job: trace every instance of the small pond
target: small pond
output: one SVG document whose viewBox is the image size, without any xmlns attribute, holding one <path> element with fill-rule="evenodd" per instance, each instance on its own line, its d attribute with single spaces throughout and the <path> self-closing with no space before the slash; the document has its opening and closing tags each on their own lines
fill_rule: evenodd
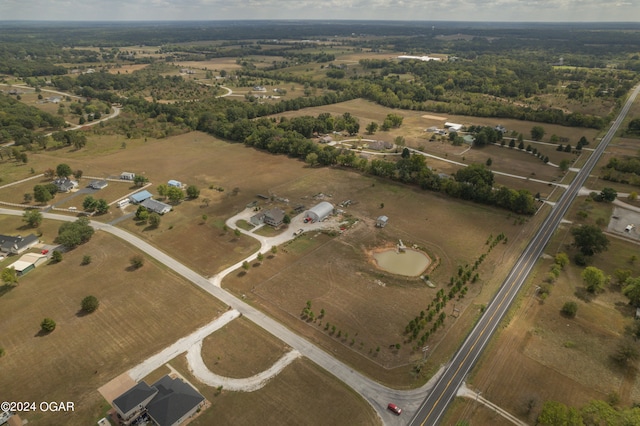
<svg viewBox="0 0 640 426">
<path fill-rule="evenodd" d="M 430 264 L 430 258 L 420 251 L 409 249 L 403 252 L 399 252 L 394 249 L 390 249 L 372 254 L 379 268 L 391 273 L 400 275 L 413 277 L 421 275 Z"/>
</svg>

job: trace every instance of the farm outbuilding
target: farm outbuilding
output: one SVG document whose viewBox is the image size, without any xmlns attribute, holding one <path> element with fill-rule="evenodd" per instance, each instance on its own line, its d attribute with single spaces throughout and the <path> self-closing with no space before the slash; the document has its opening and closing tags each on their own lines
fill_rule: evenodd
<svg viewBox="0 0 640 426">
<path fill-rule="evenodd" d="M 314 223 L 323 220 L 333 213 L 334 207 L 330 202 L 323 201 L 313 207 L 305 213 L 305 217 L 310 219 L 310 221 Z"/>
<path fill-rule="evenodd" d="M 145 190 L 144 190 L 130 196 L 131 201 L 134 203 L 138 204 L 148 199 L 152 198 L 152 194 L 149 192 Z"/>
<path fill-rule="evenodd" d="M 24 255 L 18 260 L 9 266 L 9 268 L 14 268 L 18 276 L 24 275 L 34 269 L 38 266 L 47 261 L 47 256 L 36 253 L 29 253 Z"/>
<path fill-rule="evenodd" d="M 182 183 L 180 181 L 174 180 L 173 179 L 168 181 L 168 186 L 180 188 L 182 188 Z"/>
<path fill-rule="evenodd" d="M 135 176 L 135 173 L 129 172 L 122 172 L 120 175 L 120 179 L 123 180 L 134 180 Z"/>
<path fill-rule="evenodd" d="M 382 228 L 386 226 L 388 222 L 389 218 L 387 216 L 383 215 L 381 216 L 379 216 L 376 221 L 376 227 Z"/>
</svg>

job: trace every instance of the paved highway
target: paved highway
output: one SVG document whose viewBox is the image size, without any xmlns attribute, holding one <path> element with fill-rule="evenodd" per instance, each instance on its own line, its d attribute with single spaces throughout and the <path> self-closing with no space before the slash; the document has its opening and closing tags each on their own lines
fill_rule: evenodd
<svg viewBox="0 0 640 426">
<path fill-rule="evenodd" d="M 565 192 L 556 204 L 516 263 L 500 289 L 470 334 L 450 362 L 447 368 L 412 419 L 409 425 L 426 425 L 430 426 L 438 424 L 452 399 L 489 341 L 526 279 L 529 273 L 572 202 L 624 119 L 640 90 L 638 85 L 632 93 L 609 130 Z"/>
</svg>

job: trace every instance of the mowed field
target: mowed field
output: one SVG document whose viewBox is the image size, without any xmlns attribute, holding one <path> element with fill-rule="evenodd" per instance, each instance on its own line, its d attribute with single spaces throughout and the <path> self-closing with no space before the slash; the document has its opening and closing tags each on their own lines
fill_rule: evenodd
<svg viewBox="0 0 640 426">
<path fill-rule="evenodd" d="M 207 426 L 213 424 L 245 425 L 258 424 L 277 424 L 316 425 L 321 424 L 378 425 L 382 423 L 371 406 L 352 390 L 327 372 L 305 358 L 296 359 L 261 389 L 254 392 L 234 392 L 222 390 L 219 394 L 217 389 L 202 384 L 189 371 L 185 356 L 181 355 L 169 364 L 196 386 L 203 395 L 212 405 L 189 424 Z M 248 375 L 247 369 L 243 375 Z"/>
<path fill-rule="evenodd" d="M 482 392 L 482 396 L 533 425 L 545 401 L 554 400 L 575 407 L 581 407 L 594 399 L 608 401 L 612 394 L 618 397 L 620 406 L 628 407 L 640 399 L 640 387 L 635 368 L 625 369 L 616 364 L 611 358 L 625 334 L 625 329 L 633 325 L 635 311 L 612 278 L 612 284 L 607 284 L 603 293 L 589 297 L 581 277 L 583 268 L 572 263 L 566 267 L 552 286 L 550 295 L 544 300 L 536 296 L 536 286 L 542 286 L 554 262 L 551 258 L 539 260 L 506 324 L 484 355 L 469 380 L 469 386 Z M 635 278 L 640 275 L 640 264 L 630 261 L 630 256 L 639 251 L 636 244 L 609 236 L 610 244 L 607 252 L 594 256 L 590 264 L 604 271 L 605 275 L 612 276 L 616 269 L 628 269 Z M 581 224 L 595 224 L 599 218 L 609 218 L 612 206 L 601 203 L 585 202 L 585 198 L 578 198 L 565 217 L 577 226 Z M 576 250 L 570 246 L 573 240 L 570 233 L 571 225 L 562 224 L 544 252 L 551 256 L 564 251 L 572 258 Z M 449 418 L 452 423 L 463 419 L 471 420 L 469 403 L 452 411 Z M 561 315 L 560 310 L 566 301 L 575 301 L 578 305 L 577 316 L 572 320 Z M 581 210 L 589 215 L 583 219 L 578 216 Z"/>
<path fill-rule="evenodd" d="M 478 311 L 474 303 L 488 298 L 512 259 L 516 248 L 528 237 L 531 224 L 515 225 L 506 212 L 471 204 L 467 204 L 431 193 L 359 175 L 350 171 L 318 169 L 314 176 L 300 178 L 286 190 L 278 188 L 277 193 L 312 206 L 316 201 L 302 195 L 316 193 L 331 194 L 329 201 L 336 203 L 349 199 L 356 203 L 346 208 L 346 218 L 358 222 L 336 238 L 317 232 L 308 233 L 281 247 L 276 256 L 269 256 L 261 263 L 255 263 L 248 273 L 230 274 L 223 282 L 224 287 L 258 305 L 283 322 L 373 377 L 398 386 L 417 385 L 423 379 L 409 374 L 414 362 L 423 354 L 413 349 L 414 343 L 405 343 L 404 328 L 432 299 L 439 288 L 447 288 L 448 279 L 460 266 L 473 263 L 484 249 L 487 237 L 504 232 L 509 238 L 509 244 L 497 246 L 480 269 L 481 281 L 472 285 L 466 298 L 455 302 L 462 315 L 457 319 L 451 316 L 453 303 L 447 307 L 447 340 L 453 335 L 453 342 L 443 342 L 446 332 L 438 332 L 429 342 L 436 349 L 428 369 L 436 366 L 448 356 Z M 401 277 L 378 269 L 370 255 L 373 249 L 393 246 L 399 239 L 409 246 L 415 244 L 423 248 L 438 264 L 429 274 L 437 289 L 428 288 L 420 278 Z M 300 314 L 309 300 L 317 317 L 323 308 L 326 315 L 313 321 L 302 320 Z M 389 215 L 390 221 L 385 229 L 374 228 L 374 219 L 381 214 Z M 401 343 L 400 351 L 389 346 Z"/>
<path fill-rule="evenodd" d="M 97 391 L 99 387 L 180 338 L 212 320 L 225 311 L 227 307 L 148 258 L 140 270 L 130 271 L 129 258 L 140 252 L 108 234 L 97 232 L 90 242 L 64 254 L 60 264 L 45 264 L 21 278 L 18 285 L 11 289 L 4 287 L 0 295 L 0 346 L 7 352 L 0 359 L 0 399 L 19 401 L 70 401 L 75 403 L 75 413 L 39 413 L 21 415 L 32 425 L 81 425 L 94 424 L 105 412 L 105 402 Z M 20 218 L 2 216 L 0 220 L 1 233 L 22 234 L 30 231 L 23 228 Z M 101 304 L 96 312 L 86 315 L 80 313 L 80 302 L 87 295 L 96 296 Z M 41 227 L 43 239 L 51 241 L 57 232 L 59 222 L 45 221 Z M 54 319 L 58 325 L 51 334 L 40 334 L 40 323 L 45 316 Z M 91 255 L 91 263 L 81 267 L 83 255 Z"/>
<path fill-rule="evenodd" d="M 259 243 L 246 236 L 237 237 L 223 228 L 224 221 L 256 199 L 256 194 L 273 194 L 290 200 L 290 205 L 303 204 L 309 208 L 318 202 L 314 195 L 324 192 L 334 204 L 349 199 L 358 202 L 345 210 L 359 222 L 339 238 L 331 238 L 325 235 L 310 235 L 298 240 L 241 277 L 234 274 L 224 284 L 239 296 L 245 294 L 272 314 L 326 347 L 339 351 L 341 357 L 372 375 L 402 386 L 418 385 L 424 378 L 409 376 L 413 363 L 421 354 L 404 342 L 403 330 L 409 320 L 419 314 L 433 298 L 437 289 L 429 289 L 418 279 L 401 278 L 378 270 L 367 253 L 377 247 L 395 244 L 400 237 L 407 245 L 416 244 L 424 248 L 438 263 L 430 278 L 440 287 L 444 287 L 458 266 L 474 262 L 490 236 L 505 232 L 510 244 L 498 246 L 483 264 L 480 282 L 473 286 L 458 307 L 461 316 L 446 323 L 459 325 L 447 334 L 453 341 L 444 341 L 430 359 L 432 370 L 449 356 L 476 316 L 479 308 L 471 302 L 486 303 L 517 250 L 529 236 L 533 222 L 517 226 L 508 212 L 462 202 L 421 190 L 360 175 L 354 171 L 328 168 L 309 168 L 303 162 L 265 153 L 237 144 L 226 143 L 204 134 L 195 132 L 161 140 L 131 141 L 123 150 L 115 137 L 96 137 L 81 151 L 64 149 L 42 152 L 35 156 L 40 162 L 52 165 L 64 161 L 91 174 L 96 170 L 113 175 L 125 170 L 145 175 L 154 183 L 149 189 L 153 194 L 156 185 L 173 178 L 202 189 L 200 199 L 182 202 L 164 217 L 156 230 L 127 219 L 118 225 L 143 237 L 195 270 L 208 277 L 256 251 Z M 306 323 L 298 317 L 307 300 L 311 300 L 316 316 L 323 307 L 327 314 L 320 322 Z M 374 229 L 373 222 L 380 213 L 391 217 L 390 225 L 383 230 Z M 98 219 L 108 221 L 122 213 L 113 209 Z M 338 329 L 331 335 L 323 329 L 328 321 Z M 441 341 L 446 334 L 442 330 L 432 341 Z M 401 344 L 401 350 L 390 349 L 397 343 Z M 93 157 L 92 151 L 99 151 L 101 155 Z"/>
</svg>

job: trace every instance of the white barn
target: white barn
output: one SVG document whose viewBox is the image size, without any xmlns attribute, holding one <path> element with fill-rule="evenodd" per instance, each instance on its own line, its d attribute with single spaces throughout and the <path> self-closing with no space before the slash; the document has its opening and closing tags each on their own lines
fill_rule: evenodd
<svg viewBox="0 0 640 426">
<path fill-rule="evenodd" d="M 333 213 L 334 207 L 330 202 L 323 201 L 313 207 L 305 213 L 305 217 L 311 219 L 309 220 L 313 223 L 323 220 Z"/>
</svg>

